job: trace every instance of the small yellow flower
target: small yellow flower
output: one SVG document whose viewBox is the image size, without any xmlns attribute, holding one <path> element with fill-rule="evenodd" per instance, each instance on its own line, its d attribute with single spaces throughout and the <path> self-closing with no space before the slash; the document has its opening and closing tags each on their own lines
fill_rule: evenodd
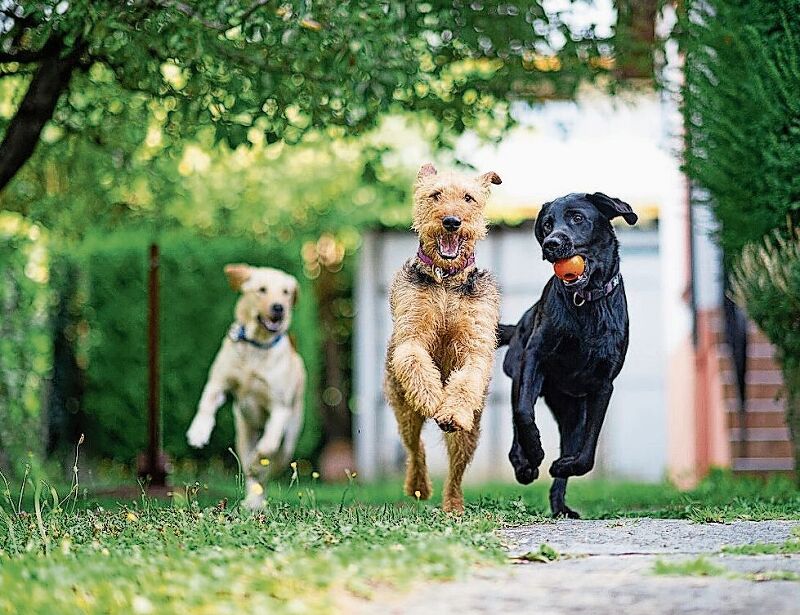
<svg viewBox="0 0 800 615">
<path fill-rule="evenodd" d="M 418 499 L 420 499 L 421 495 L 421 492 L 418 490 L 417 489 L 414 493 L 415 497 Z"/>
<path fill-rule="evenodd" d="M 315 471 L 313 472 L 312 473 L 312 478 L 317 479 L 321 476 L 320 475 L 319 472 Z"/>
<path fill-rule="evenodd" d="M 290 467 L 294 470 L 296 470 L 297 466 L 297 463 L 298 462 L 294 461 L 290 463 Z"/>
<path fill-rule="evenodd" d="M 266 458 L 263 458 L 259 460 L 261 465 L 266 467 L 267 466 L 270 464 L 270 460 Z"/>
<path fill-rule="evenodd" d="M 253 483 L 250 487 L 250 492 L 256 495 L 260 495 L 263 494 L 263 488 L 261 484 L 257 483 Z"/>
<path fill-rule="evenodd" d="M 126 516 L 126 519 L 130 522 L 136 522 L 140 519 L 139 518 L 136 514 L 132 512 L 128 512 Z"/>
</svg>

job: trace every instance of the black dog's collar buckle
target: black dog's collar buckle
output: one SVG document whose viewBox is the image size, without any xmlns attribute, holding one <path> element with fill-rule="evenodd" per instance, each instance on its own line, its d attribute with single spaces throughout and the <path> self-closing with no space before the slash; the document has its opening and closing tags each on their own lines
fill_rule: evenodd
<svg viewBox="0 0 800 615">
<path fill-rule="evenodd" d="M 587 302 L 595 301 L 607 297 L 618 287 L 622 280 L 621 272 L 620 274 L 619 272 L 614 276 L 601 288 L 590 291 L 578 290 L 573 293 L 573 302 L 576 307 L 581 307 Z"/>
</svg>

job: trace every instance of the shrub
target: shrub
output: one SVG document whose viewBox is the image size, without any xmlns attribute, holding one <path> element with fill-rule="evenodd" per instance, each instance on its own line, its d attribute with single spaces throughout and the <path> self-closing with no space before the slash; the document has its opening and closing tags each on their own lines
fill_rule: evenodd
<svg viewBox="0 0 800 615">
<path fill-rule="evenodd" d="M 759 240 L 773 229 L 783 227 L 788 215 L 795 225 L 800 224 L 800 121 L 800 9 L 800 0 L 690 0 L 686 5 L 683 27 L 682 45 L 686 55 L 683 96 L 686 133 L 685 171 L 700 191 L 694 192 L 698 200 L 706 200 L 713 208 L 720 222 L 720 240 L 730 264 L 747 243 Z"/>
<path fill-rule="evenodd" d="M 314 298 L 299 264 L 299 246 L 288 244 L 267 246 L 242 238 L 205 238 L 185 231 L 164 233 L 160 237 L 161 318 L 160 323 L 162 416 L 164 448 L 172 457 L 228 456 L 227 449 L 233 442 L 233 421 L 227 407 L 220 410 L 218 423 L 209 446 L 198 453 L 186 445 L 185 432 L 195 411 L 211 363 L 232 321 L 236 294 L 230 290 L 222 270 L 227 262 L 241 262 L 282 268 L 297 276 L 301 285 L 300 298 L 291 329 L 310 376 L 306 397 L 306 423 L 297 454 L 307 457 L 314 449 L 319 437 L 317 406 L 319 371 L 319 335 Z M 147 348 L 146 336 L 148 247 L 151 233 L 129 231 L 92 237 L 63 257 L 81 272 L 77 292 L 81 322 L 76 327 L 85 334 L 76 338 L 75 353 L 84 372 L 85 382 L 80 417 L 88 454 L 130 463 L 146 444 Z"/>
<path fill-rule="evenodd" d="M 794 447 L 795 467 L 800 469 L 800 229 L 795 229 L 788 239 L 776 231 L 761 242 L 747 245 L 732 277 L 732 288 L 738 301 L 747 308 L 749 314 L 779 351 L 787 397 L 786 413 Z M 800 483 L 800 471 L 796 474 Z"/>
<path fill-rule="evenodd" d="M 16 214 L 0 213 L 0 468 L 18 475 L 25 463 L 37 460 L 42 447 L 41 418 L 44 385 L 50 369 L 50 341 L 47 317 L 50 294 L 47 287 L 47 251 L 41 229 Z"/>
</svg>

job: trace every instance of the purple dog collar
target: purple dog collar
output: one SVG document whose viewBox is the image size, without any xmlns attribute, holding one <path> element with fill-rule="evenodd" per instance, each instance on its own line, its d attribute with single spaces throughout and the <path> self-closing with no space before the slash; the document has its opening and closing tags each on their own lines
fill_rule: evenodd
<svg viewBox="0 0 800 615">
<path fill-rule="evenodd" d="M 592 302 L 610 295 L 622 280 L 621 273 L 617 273 L 601 288 L 590 291 L 580 290 L 575 291 L 573 297 L 573 302 L 578 308 L 587 302 Z"/>
<path fill-rule="evenodd" d="M 436 266 L 433 261 L 423 250 L 420 244 L 417 254 L 417 258 L 424 264 L 430 267 L 443 278 L 450 277 L 458 273 L 475 264 L 475 257 L 474 253 L 469 256 L 461 267 L 456 267 L 445 269 Z"/>
</svg>

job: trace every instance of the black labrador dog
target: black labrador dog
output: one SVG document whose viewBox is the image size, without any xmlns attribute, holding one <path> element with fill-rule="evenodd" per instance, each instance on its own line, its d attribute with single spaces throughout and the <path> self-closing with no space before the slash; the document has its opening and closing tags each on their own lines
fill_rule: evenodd
<svg viewBox="0 0 800 615">
<path fill-rule="evenodd" d="M 550 490 L 550 503 L 553 516 L 580 517 L 565 504 L 567 477 L 584 475 L 593 468 L 598 439 L 613 389 L 613 381 L 621 370 L 628 347 L 629 328 L 626 298 L 619 268 L 618 242 L 610 221 L 620 215 L 631 226 L 639 219 L 628 204 L 600 193 L 573 193 L 543 205 L 535 224 L 535 236 L 542 248 L 543 258 L 551 262 L 581 254 L 585 260 L 585 271 L 575 281 L 567 282 L 553 276 L 546 285 L 538 302 L 528 309 L 516 325 L 499 325 L 498 344 L 509 346 L 503 365 L 504 372 L 512 379 L 512 396 L 514 439 L 509 455 L 518 482 L 528 484 L 536 478 L 544 455 L 534 414 L 534 405 L 538 397 L 543 396 L 559 426 L 561 456 L 552 463 L 549 473 L 555 478 Z"/>
</svg>

